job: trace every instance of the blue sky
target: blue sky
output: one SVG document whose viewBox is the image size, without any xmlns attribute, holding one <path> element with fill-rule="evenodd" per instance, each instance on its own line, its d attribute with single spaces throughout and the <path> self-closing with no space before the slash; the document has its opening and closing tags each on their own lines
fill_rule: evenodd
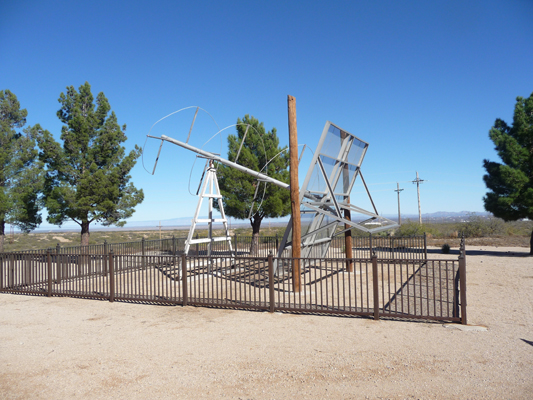
<svg viewBox="0 0 533 400">
<path fill-rule="evenodd" d="M 402 213 L 417 214 L 416 170 L 425 181 L 421 187 L 422 212 L 453 211 L 483 211 L 483 158 L 498 160 L 487 134 L 497 117 L 511 122 L 516 96 L 528 97 L 533 91 L 533 2 L 529 0 L 505 1 L 219 1 L 92 1 L 88 2 L 23 0 L 0 3 L 0 88 L 12 90 L 28 113 L 28 125 L 39 123 L 59 138 L 61 124 L 56 116 L 59 95 L 68 87 L 90 82 L 94 95 L 103 90 L 121 124 L 127 124 L 127 148 L 144 145 L 151 126 L 164 116 L 187 106 L 199 106 L 210 113 L 200 112 L 190 143 L 200 147 L 218 130 L 209 113 L 221 129 L 235 123 L 237 118 L 249 113 L 265 123 L 267 130 L 276 126 L 282 145 L 288 144 L 287 95 L 296 96 L 299 142 L 314 149 L 327 119 L 371 144 L 361 169 L 381 215 L 397 213 L 396 182 L 400 182 Z M 195 192 L 203 164 L 199 161 L 190 175 L 195 156 L 182 148 L 166 143 L 154 177 L 145 171 L 140 160 L 132 172 L 132 181 L 146 193 L 132 221 L 159 220 L 192 216 L 198 199 L 187 190 Z M 166 119 L 151 132 L 185 140 L 195 109 L 189 109 Z M 235 132 L 230 128 L 202 148 L 225 153 L 227 132 Z M 151 173 L 159 142 L 147 140 L 144 161 Z M 308 164 L 304 159 L 300 168 L 302 182 Z"/>
</svg>

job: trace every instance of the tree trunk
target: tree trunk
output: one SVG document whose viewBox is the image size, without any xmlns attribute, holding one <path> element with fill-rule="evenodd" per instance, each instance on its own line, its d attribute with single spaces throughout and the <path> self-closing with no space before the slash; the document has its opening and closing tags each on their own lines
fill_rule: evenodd
<svg viewBox="0 0 533 400">
<path fill-rule="evenodd" d="M 252 228 L 252 240 L 250 250 L 250 256 L 255 256 L 258 254 L 259 246 L 259 233 L 262 220 L 262 218 L 256 215 L 250 220 Z"/>
<path fill-rule="evenodd" d="M 81 246 L 88 246 L 89 244 L 89 224 L 91 224 L 87 221 L 82 221 L 81 226 Z"/>
<path fill-rule="evenodd" d="M 4 252 L 4 248 L 5 232 L 5 221 L 0 221 L 0 253 Z"/>
</svg>

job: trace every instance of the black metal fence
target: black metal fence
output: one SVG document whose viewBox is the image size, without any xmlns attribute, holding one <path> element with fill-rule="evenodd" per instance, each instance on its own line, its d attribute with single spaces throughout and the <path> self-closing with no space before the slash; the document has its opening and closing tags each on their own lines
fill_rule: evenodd
<svg viewBox="0 0 533 400">
<path fill-rule="evenodd" d="M 107 254 L 111 251 L 116 255 L 182 255 L 184 251 L 186 238 L 182 237 L 173 237 L 153 240 L 144 240 L 133 242 L 96 244 L 87 246 L 80 246 L 62 247 L 58 244 L 54 248 L 16 252 L 20 254 L 45 254 L 49 251 L 56 255 L 65 254 L 88 254 L 92 255 Z M 370 236 L 352 237 L 352 254 L 354 258 L 369 258 L 374 254 L 380 259 L 384 258 L 395 259 L 414 259 L 421 260 L 427 258 L 427 242 L 425 236 L 401 237 Z M 249 256 L 253 236 L 245 236 L 233 235 L 231 239 L 232 253 L 227 241 L 219 241 L 211 243 L 211 255 L 216 256 L 232 255 L 243 256 Z M 266 257 L 271 253 L 276 256 L 281 237 L 276 236 L 259 236 L 255 257 Z M 346 258 L 344 235 L 334 237 L 330 243 L 327 258 Z M 208 255 L 208 243 L 203 243 L 191 244 L 188 255 L 195 256 Z"/>
<path fill-rule="evenodd" d="M 173 249 L 171 254 L 163 254 L 163 247 L 156 251 L 145 243 L 145 255 L 115 254 L 112 249 L 106 254 L 71 254 L 48 252 L 44 254 L 28 253 L 0 253 L 0 292 L 36 294 L 51 296 L 65 296 L 142 302 L 254 309 L 258 310 L 357 315 L 378 318 L 395 318 L 466 322 L 466 265 L 463 242 L 459 260 L 433 260 L 410 258 L 378 258 L 376 253 L 370 257 L 348 259 L 339 257 L 296 259 L 288 258 L 221 255 L 210 257 L 199 255 L 180 255 Z M 295 277 L 299 282 L 299 288 L 295 290 Z M 293 269 L 296 261 L 300 271 Z"/>
</svg>

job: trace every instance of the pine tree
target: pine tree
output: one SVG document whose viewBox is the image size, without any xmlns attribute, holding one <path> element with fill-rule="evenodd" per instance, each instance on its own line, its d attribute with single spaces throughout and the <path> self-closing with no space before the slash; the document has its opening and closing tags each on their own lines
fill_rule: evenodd
<svg viewBox="0 0 533 400">
<path fill-rule="evenodd" d="M 23 133 L 17 132 L 17 128 L 21 128 L 26 124 L 27 110 L 21 108 L 16 96 L 9 90 L 2 90 L 0 94 L 0 253 L 4 250 L 5 227 L 6 223 L 16 226 L 24 232 L 28 232 L 36 228 L 41 222 L 39 193 L 42 187 L 42 168 L 38 161 L 38 154 L 35 141 L 27 128 Z"/>
<path fill-rule="evenodd" d="M 265 183 L 259 182 L 250 175 L 225 165 L 219 165 L 218 170 L 219 185 L 223 196 L 223 203 L 226 214 L 237 219 L 248 219 L 250 215 L 250 208 L 253 207 L 250 220 L 253 238 L 250 250 L 251 255 L 257 254 L 259 234 L 261 223 L 264 218 L 275 218 L 288 215 L 291 211 L 290 194 L 288 190 L 269 184 L 265 187 Z M 237 135 L 228 135 L 228 157 L 229 161 L 235 161 L 243 138 L 246 132 L 246 137 L 237 161 L 241 165 L 256 171 L 261 172 L 280 181 L 289 183 L 289 159 L 286 147 L 281 150 L 275 128 L 265 133 L 264 125 L 252 116 L 247 115 L 242 119 L 237 119 Z M 257 189 L 257 201 L 253 200 Z"/>
<path fill-rule="evenodd" d="M 533 219 L 533 92 L 528 99 L 517 96 L 512 126 L 507 125 L 503 120 L 497 118 L 489 134 L 490 139 L 494 142 L 496 150 L 503 163 L 492 162 L 484 159 L 484 167 L 488 173 L 483 178 L 489 191 L 483 199 L 486 210 L 506 221 L 511 221 L 525 218 Z M 532 232 L 530 245 L 530 254 L 533 255 L 533 232 Z"/>
<path fill-rule="evenodd" d="M 107 99 L 102 92 L 98 94 L 95 104 L 90 86 L 87 82 L 80 87 L 78 92 L 71 86 L 67 88 L 66 94 L 61 93 L 59 100 L 62 106 L 57 115 L 64 124 L 61 135 L 62 145 L 55 141 L 49 131 L 41 130 L 36 134 L 41 149 L 40 157 L 47 167 L 45 180 L 44 197 L 50 223 L 60 225 L 69 219 L 75 222 L 81 227 L 81 246 L 89 245 L 89 227 L 92 222 L 99 222 L 106 226 L 110 225 L 123 226 L 126 218 L 132 215 L 137 204 L 141 203 L 144 197 L 142 189 L 138 191 L 130 181 L 130 173 L 142 151 L 137 145 L 129 154 L 125 155 L 125 149 L 121 144 L 127 140 L 125 135 L 126 125 L 120 127 Z"/>
</svg>

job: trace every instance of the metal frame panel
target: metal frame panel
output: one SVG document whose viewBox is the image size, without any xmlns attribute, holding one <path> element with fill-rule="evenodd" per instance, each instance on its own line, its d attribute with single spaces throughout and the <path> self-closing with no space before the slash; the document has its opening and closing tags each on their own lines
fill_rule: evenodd
<svg viewBox="0 0 533 400">
<path fill-rule="evenodd" d="M 379 216 L 361 171 L 361 166 L 367 151 L 369 144 L 327 120 L 322 133 L 319 142 L 300 192 L 300 201 L 302 212 L 315 214 L 306 233 L 302 238 L 302 258 L 308 258 L 314 246 L 321 244 L 321 257 L 325 256 L 329 247 L 329 243 L 336 232 L 337 224 L 344 224 L 368 233 L 373 233 L 393 228 L 398 225 L 393 221 Z M 349 197 L 358 176 L 360 177 L 373 208 L 372 212 L 349 203 Z M 292 224 L 290 220 L 278 251 L 278 257 L 291 245 L 290 239 L 292 228 Z M 365 221 L 350 221 L 343 217 L 343 210 L 349 210 L 354 213 L 365 216 Z M 322 186 L 310 188 L 313 176 L 324 181 Z M 380 226 L 371 229 L 364 223 L 369 220 L 379 222 Z M 335 189 L 342 178 L 342 192 Z M 337 146 L 333 144 L 336 139 L 331 136 L 337 137 L 340 141 Z M 326 218 L 333 220 L 325 223 Z M 336 197 L 343 197 L 342 201 Z M 324 165 L 326 160 L 328 168 Z M 334 154 L 330 152 L 332 147 Z"/>
</svg>

